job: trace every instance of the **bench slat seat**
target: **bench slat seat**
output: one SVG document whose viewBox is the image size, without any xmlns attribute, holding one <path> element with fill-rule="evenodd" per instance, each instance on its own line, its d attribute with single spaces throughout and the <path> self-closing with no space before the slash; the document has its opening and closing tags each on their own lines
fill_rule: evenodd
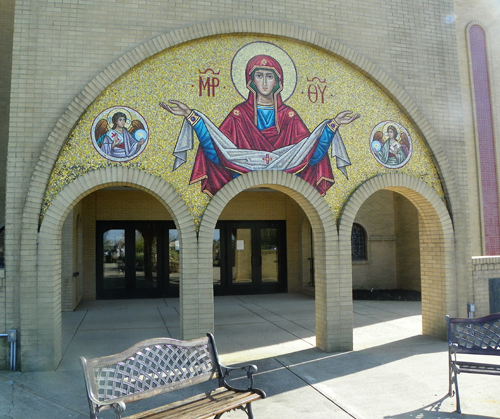
<svg viewBox="0 0 500 419">
<path fill-rule="evenodd" d="M 481 374 L 496 375 L 500 375 L 500 365 L 494 364 L 486 364 L 471 362 L 464 362 L 456 361 L 455 364 L 459 373 L 472 373 Z"/>
<path fill-rule="evenodd" d="M 498 313 L 478 318 L 451 318 L 446 315 L 448 340 L 449 370 L 449 396 L 456 394 L 457 412 L 461 412 L 458 384 L 458 375 L 461 373 L 466 373 L 496 375 L 500 375 L 500 363 L 496 364 L 488 362 L 474 362 L 462 358 L 457 359 L 463 355 L 470 356 L 500 356 L 500 313 Z"/>
<path fill-rule="evenodd" d="M 83 368 L 91 419 L 96 419 L 101 410 L 114 409 L 116 418 L 121 419 L 127 404 L 217 379 L 218 385 L 214 390 L 127 417 L 129 419 L 203 419 L 213 417 L 217 419 L 225 412 L 237 409 L 243 410 L 250 419 L 254 419 L 250 403 L 266 396 L 265 392 L 259 389 L 253 388 L 253 374 L 257 372 L 257 367 L 253 365 L 238 367 L 230 367 L 222 365 L 219 360 L 213 335 L 207 334 L 206 338 L 183 341 L 167 338 L 156 338 L 140 342 L 118 354 L 88 360 L 82 357 L 81 362 Z M 228 375 L 237 370 L 245 374 L 250 384 L 244 389 L 236 388 L 227 382 Z"/>
<path fill-rule="evenodd" d="M 202 395 L 195 396 L 178 403 L 174 403 L 133 415 L 125 419 L 174 419 L 182 417 L 188 417 L 191 419 L 204 419 L 212 417 L 237 408 L 259 399 L 261 395 L 251 392 L 235 392 L 222 387 L 212 392 Z M 199 396 L 206 396 L 202 398 Z"/>
</svg>

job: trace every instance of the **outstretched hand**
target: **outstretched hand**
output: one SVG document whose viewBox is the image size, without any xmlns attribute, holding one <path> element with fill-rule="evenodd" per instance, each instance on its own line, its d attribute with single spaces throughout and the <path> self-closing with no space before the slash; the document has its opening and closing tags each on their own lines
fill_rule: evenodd
<svg viewBox="0 0 500 419">
<path fill-rule="evenodd" d="M 160 102 L 159 105 L 170 113 L 177 116 L 187 117 L 192 111 L 187 105 L 179 101 L 173 100 L 169 100 L 170 105 L 164 102 Z"/>
<path fill-rule="evenodd" d="M 360 114 L 358 114 L 352 115 L 352 111 L 341 111 L 334 119 L 335 123 L 339 125 L 344 125 L 349 124 L 354 121 L 360 117 Z"/>
</svg>

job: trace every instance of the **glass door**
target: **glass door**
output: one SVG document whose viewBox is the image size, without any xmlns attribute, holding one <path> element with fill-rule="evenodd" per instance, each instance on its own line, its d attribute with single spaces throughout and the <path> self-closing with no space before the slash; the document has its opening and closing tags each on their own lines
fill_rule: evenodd
<svg viewBox="0 0 500 419">
<path fill-rule="evenodd" d="M 103 249 L 103 258 L 101 268 L 102 272 L 101 287 L 103 291 L 114 290 L 126 290 L 125 265 L 125 229 L 115 229 L 111 228 L 106 230 L 101 234 Z M 98 258 L 98 264 L 100 262 Z"/>
<path fill-rule="evenodd" d="M 281 244 L 279 240 L 279 232 L 278 227 L 268 226 L 270 227 L 262 227 L 258 229 L 260 236 L 260 246 L 258 250 L 260 251 L 260 271 L 261 280 L 264 285 L 271 284 L 277 284 L 279 280 L 279 255 Z"/>
<path fill-rule="evenodd" d="M 228 222 L 219 222 L 214 233 L 213 251 L 214 281 L 214 292 L 219 295 L 228 294 L 248 294 L 282 292 L 286 292 L 286 242 L 285 233 L 286 225 L 284 221 L 263 221 L 247 222 L 237 221 Z"/>
<path fill-rule="evenodd" d="M 133 287 L 137 290 L 158 289 L 159 285 L 158 276 L 158 231 L 159 230 L 145 226 L 135 229 L 135 253 L 133 256 L 135 260 L 134 266 L 135 274 L 135 283 Z"/>
<path fill-rule="evenodd" d="M 254 256 L 252 252 L 252 228 L 239 228 L 234 225 L 230 229 L 231 241 L 230 256 L 230 265 L 229 288 L 236 291 L 238 287 L 242 290 L 249 286 L 253 287 L 253 278 Z"/>
<path fill-rule="evenodd" d="M 221 266 L 221 229 L 217 227 L 214 231 L 212 248 L 213 262 L 212 260 L 213 268 L 213 281 L 214 289 L 219 289 L 221 286 L 221 278 L 222 280 L 221 271 L 222 267 Z"/>
<path fill-rule="evenodd" d="M 172 290 L 176 290 L 175 294 L 178 295 L 178 290 L 180 278 L 180 243 L 178 235 L 177 229 L 173 228 L 169 228 L 168 233 L 168 262 L 169 260 L 168 273 L 170 295 Z"/>
<path fill-rule="evenodd" d="M 168 227 L 173 227 L 173 223 L 162 221 L 157 222 L 133 221 L 105 221 L 97 223 L 97 237 L 96 290 L 98 299 L 129 298 L 153 298 L 178 295 L 179 267 L 178 240 L 176 249 L 175 243 L 171 246 L 170 236 L 177 238 L 176 230 Z M 169 278 L 173 279 L 171 284 Z"/>
</svg>

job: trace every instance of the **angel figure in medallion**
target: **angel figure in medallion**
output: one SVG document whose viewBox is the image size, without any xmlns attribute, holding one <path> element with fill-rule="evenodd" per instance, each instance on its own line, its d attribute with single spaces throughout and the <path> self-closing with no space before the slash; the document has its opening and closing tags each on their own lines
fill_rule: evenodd
<svg viewBox="0 0 500 419">
<path fill-rule="evenodd" d="M 101 119 L 97 118 L 93 125 L 93 130 L 92 134 L 94 141 L 94 145 L 99 153 L 110 160 L 117 161 L 128 161 L 135 157 L 144 149 L 148 136 L 147 130 L 143 122 L 138 119 L 131 120 L 130 112 L 125 108 L 116 108 L 109 111 L 107 119 Z"/>
<path fill-rule="evenodd" d="M 372 153 L 378 162 L 388 168 L 399 168 L 405 165 L 408 161 L 411 155 L 412 149 L 411 139 L 405 129 L 400 125 L 392 121 L 390 122 L 383 122 L 377 125 L 372 134 L 371 147 Z"/>
</svg>

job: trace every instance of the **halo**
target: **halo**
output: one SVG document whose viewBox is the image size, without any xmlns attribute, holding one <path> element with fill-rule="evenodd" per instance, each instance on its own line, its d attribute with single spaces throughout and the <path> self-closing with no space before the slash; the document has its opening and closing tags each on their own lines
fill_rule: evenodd
<svg viewBox="0 0 500 419">
<path fill-rule="evenodd" d="M 281 48 L 271 43 L 258 41 L 245 45 L 237 51 L 231 63 L 231 77 L 235 88 L 242 97 L 246 99 L 248 95 L 248 90 L 246 86 L 246 77 L 245 73 L 247 64 L 250 59 L 257 55 L 267 55 L 277 60 L 281 65 L 283 72 L 283 88 L 281 96 L 284 103 L 293 93 L 295 89 L 297 81 L 297 74 L 295 66 L 290 56 Z"/>
<path fill-rule="evenodd" d="M 110 109 L 110 111 L 107 116 L 108 126 L 111 127 L 113 126 L 112 118 L 115 113 L 120 112 L 124 113 L 126 116 L 126 122 L 125 127 L 127 130 L 130 126 L 132 120 L 131 119 L 131 115 L 129 110 L 125 108 L 121 107 L 114 107 Z"/>
<path fill-rule="evenodd" d="M 389 138 L 389 134 L 387 132 L 390 125 L 395 126 L 397 130 L 397 134 L 396 139 L 398 141 L 400 141 L 401 133 L 404 128 L 399 124 L 392 121 L 388 121 L 383 127 L 383 131 L 384 139 L 388 139 Z"/>
</svg>

